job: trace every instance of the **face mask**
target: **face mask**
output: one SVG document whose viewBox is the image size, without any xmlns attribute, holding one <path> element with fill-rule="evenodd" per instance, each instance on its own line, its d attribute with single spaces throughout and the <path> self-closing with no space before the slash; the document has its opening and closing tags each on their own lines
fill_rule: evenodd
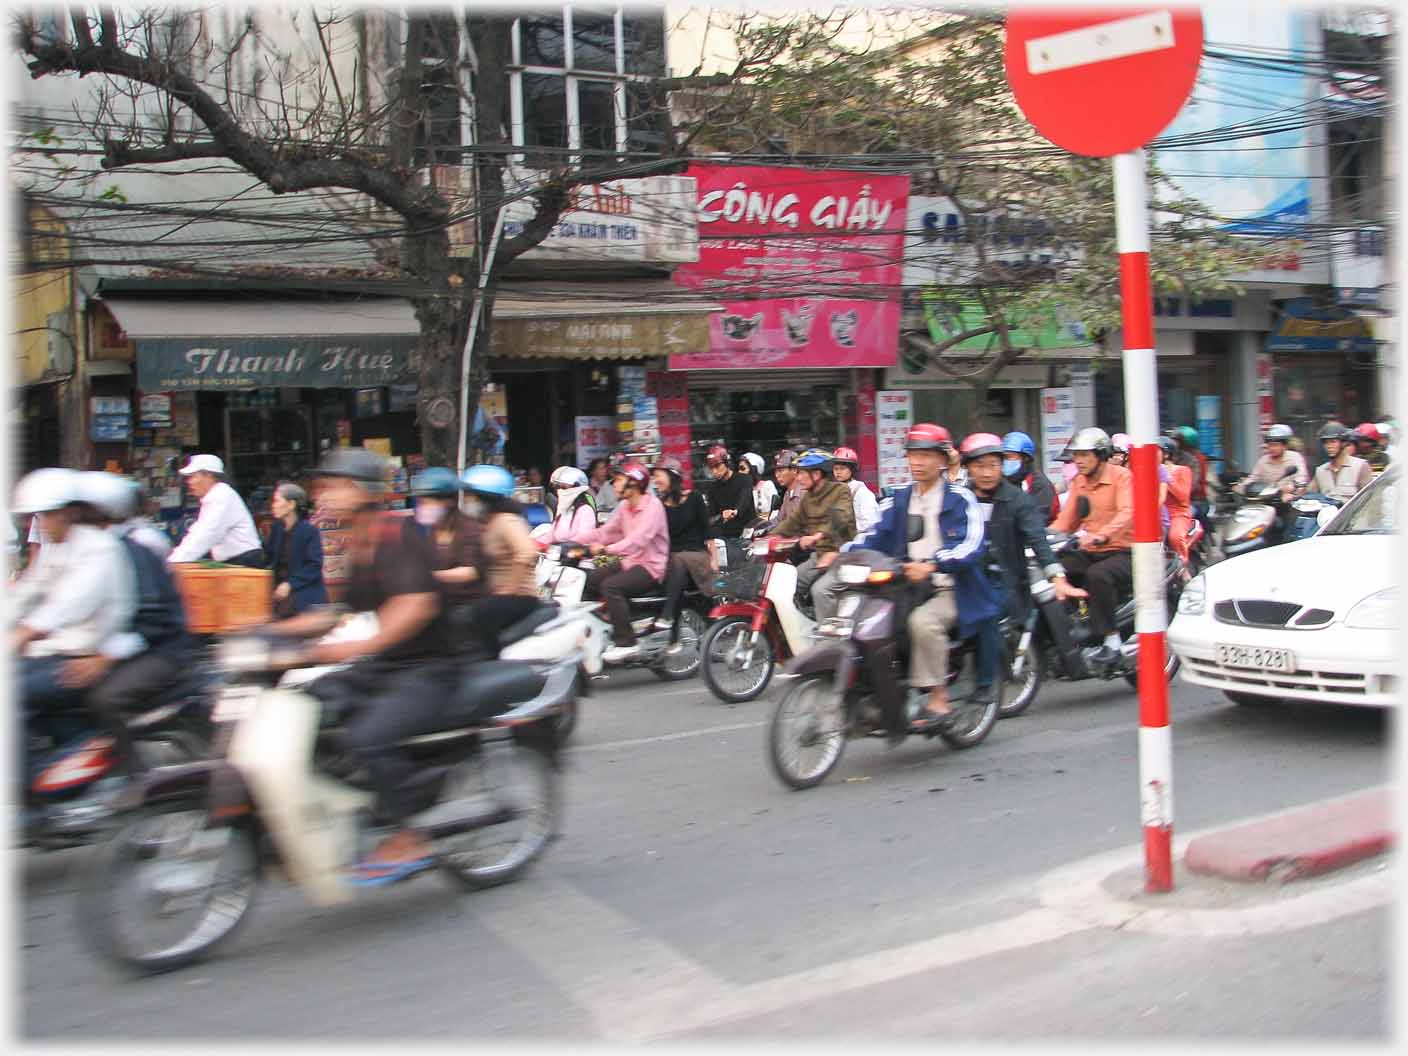
<svg viewBox="0 0 1408 1056">
<path fill-rule="evenodd" d="M 428 527 L 438 524 L 444 517 L 447 511 L 445 507 L 437 503 L 419 503 L 414 510 L 414 518 L 418 524 Z"/>
<path fill-rule="evenodd" d="M 1012 461 L 1004 460 L 1003 465 L 1003 473 L 1007 478 L 1020 476 L 1023 468 L 1023 463 L 1019 460 Z"/>
<path fill-rule="evenodd" d="M 472 517 L 478 518 L 482 516 L 483 510 L 482 500 L 474 496 L 468 496 L 462 500 L 462 510 L 467 514 Z"/>
</svg>

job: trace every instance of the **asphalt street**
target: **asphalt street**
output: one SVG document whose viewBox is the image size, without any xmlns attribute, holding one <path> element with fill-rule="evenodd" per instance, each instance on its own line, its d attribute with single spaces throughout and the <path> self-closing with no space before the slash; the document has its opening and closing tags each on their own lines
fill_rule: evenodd
<svg viewBox="0 0 1408 1056">
<path fill-rule="evenodd" d="M 1389 909 L 1370 906 L 1333 921 L 1249 936 L 1146 933 L 1063 923 L 1038 909 L 1039 879 L 1060 866 L 1139 843 L 1136 698 L 1123 683 L 1049 684 L 1027 715 L 1000 723 L 986 743 L 964 752 L 913 739 L 891 752 L 879 738 L 852 742 L 828 782 L 804 793 L 785 789 L 764 759 L 765 723 L 782 685 L 750 705 L 719 705 L 698 680 L 667 685 L 643 671 L 616 673 L 588 700 L 565 764 L 563 835 L 518 884 L 465 895 L 434 874 L 331 910 L 312 910 L 290 886 L 267 884 L 245 929 L 208 962 L 168 975 L 133 981 L 90 955 L 79 936 L 73 897 L 81 851 L 25 856 L 21 885 L 18 1028 L 23 1038 L 61 1040 L 297 1039 L 554 1040 L 929 1038 L 1012 1041 L 1091 1038 L 1384 1039 L 1389 1034 Z M 1390 781 L 1392 718 L 1380 712 L 1302 705 L 1234 706 L 1199 688 L 1176 684 L 1172 695 L 1176 827 L 1190 832 Z"/>
</svg>

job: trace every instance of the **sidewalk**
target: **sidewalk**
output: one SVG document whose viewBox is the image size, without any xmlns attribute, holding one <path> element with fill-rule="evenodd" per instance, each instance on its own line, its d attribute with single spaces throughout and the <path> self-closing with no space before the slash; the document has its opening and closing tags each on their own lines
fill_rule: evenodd
<svg viewBox="0 0 1408 1056">
<path fill-rule="evenodd" d="M 1390 850 L 1395 845 L 1397 836 L 1393 809 L 1396 790 L 1389 785 L 1345 797 L 1314 804 L 1197 837 L 1188 842 L 1183 863 L 1191 873 L 1240 882 L 1287 882 L 1332 871 Z"/>
</svg>

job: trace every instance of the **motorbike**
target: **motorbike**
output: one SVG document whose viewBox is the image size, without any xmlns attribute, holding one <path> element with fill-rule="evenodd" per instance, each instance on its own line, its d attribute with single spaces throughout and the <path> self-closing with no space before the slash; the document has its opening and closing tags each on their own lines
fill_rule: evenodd
<svg viewBox="0 0 1408 1056">
<path fill-rule="evenodd" d="M 976 701 L 976 640 L 950 639 L 948 685 L 950 705 L 961 714 L 955 724 L 944 730 L 910 734 L 908 724 L 925 706 L 927 691 L 908 686 L 908 634 L 898 609 L 906 583 L 901 563 L 878 551 L 856 550 L 837 557 L 837 576 L 842 588 L 836 615 L 817 626 L 818 643 L 787 664 L 787 676 L 794 679 L 776 707 L 768 732 L 768 756 L 776 777 L 793 789 L 809 789 L 824 780 L 840 759 L 848 739 L 887 734 L 895 745 L 909 736 L 940 737 L 953 749 L 966 749 L 983 742 L 996 724 L 1005 687 L 1001 677 L 995 682 L 996 700 Z"/>
<path fill-rule="evenodd" d="M 282 671 L 298 661 L 268 639 L 248 637 L 221 643 L 223 679 L 211 716 L 217 727 L 214 759 L 151 771 L 119 798 L 120 820 L 112 836 L 86 864 L 79 906 L 85 940 L 102 956 L 128 969 L 146 973 L 176 969 L 202 959 L 231 937 L 250 912 L 258 886 L 275 867 L 318 907 L 348 902 L 355 889 L 344 879 L 385 831 L 374 827 L 371 811 L 374 795 L 365 769 L 341 747 L 339 708 L 298 689 L 276 687 Z M 416 767 L 402 788 L 418 809 L 408 822 L 431 839 L 434 854 L 425 872 L 438 871 L 466 889 L 485 888 L 515 880 L 541 855 L 554 833 L 558 807 L 556 718 L 578 691 L 581 657 L 573 655 L 547 665 L 493 659 L 464 665 L 436 724 L 395 745 Z"/>
<path fill-rule="evenodd" d="M 641 649 L 635 657 L 609 667 L 646 667 L 662 680 L 672 681 L 690 678 L 699 670 L 701 657 L 700 642 L 705 630 L 709 599 L 695 589 L 692 583 L 687 586 L 675 617 L 680 649 L 670 652 L 671 630 L 653 630 L 653 624 L 667 602 L 663 592 L 630 598 L 632 625 Z M 581 603 L 593 559 L 587 546 L 573 542 L 546 544 L 540 556 L 537 574 L 542 596 L 566 609 L 582 607 L 591 614 L 593 646 L 599 661 L 610 637 L 610 622 L 603 602 Z"/>
<path fill-rule="evenodd" d="M 1287 542 L 1313 537 L 1321 528 L 1321 515 L 1323 511 L 1333 511 L 1345 505 L 1342 500 L 1317 492 L 1309 492 L 1291 501 L 1290 506 L 1295 515 L 1294 520 L 1287 530 Z"/>
<path fill-rule="evenodd" d="M 197 665 L 189 675 L 145 702 L 143 710 L 125 719 L 126 733 L 134 758 L 120 759 L 119 740 L 107 722 L 82 704 L 26 720 L 27 760 L 19 834 L 19 845 L 50 850 L 79 846 L 97 839 L 112 821 L 114 800 L 131 779 L 152 768 L 202 759 L 207 752 L 211 734 L 207 714 L 208 672 Z"/>
<path fill-rule="evenodd" d="M 1241 478 L 1233 471 L 1223 474 L 1222 480 L 1226 484 L 1213 515 L 1218 537 L 1217 548 L 1225 559 L 1289 541 L 1298 515 L 1276 484 L 1248 483 L 1240 494 L 1230 486 Z M 1294 476 L 1294 467 L 1288 467 L 1284 477 Z"/>
<path fill-rule="evenodd" d="M 707 615 L 711 623 L 702 643 L 704 681 L 712 693 L 724 702 L 743 703 L 759 697 L 770 684 L 777 662 L 789 660 L 807 649 L 814 635 L 815 620 L 796 605 L 797 570 L 790 560 L 797 551 L 798 540 L 762 535 L 751 540 L 751 560 L 719 578 L 716 603 Z"/>
</svg>

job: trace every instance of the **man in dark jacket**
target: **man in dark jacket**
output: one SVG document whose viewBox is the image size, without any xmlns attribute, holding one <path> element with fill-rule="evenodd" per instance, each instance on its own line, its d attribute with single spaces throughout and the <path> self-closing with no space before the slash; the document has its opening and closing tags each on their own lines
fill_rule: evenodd
<svg viewBox="0 0 1408 1056">
<path fill-rule="evenodd" d="M 1060 510 L 1055 489 L 1051 482 L 1036 464 L 1036 447 L 1031 437 L 1024 432 L 1011 431 L 1002 438 L 1002 474 L 1014 485 L 1031 497 L 1034 507 L 1042 519 L 1042 525 L 1049 524 Z"/>
<path fill-rule="evenodd" d="M 1007 615 L 1020 627 L 1032 606 L 1025 551 L 1029 547 L 1061 598 L 1082 596 L 1083 592 L 1069 584 L 1063 567 L 1051 550 L 1046 538 L 1045 520 L 1032 496 L 1004 478 L 1003 456 L 1007 446 L 993 434 L 973 434 L 964 440 L 960 448 L 970 485 L 984 515 L 989 556 L 998 573 L 1005 595 Z"/>
<path fill-rule="evenodd" d="M 714 482 L 707 493 L 710 518 L 710 531 L 723 538 L 739 538 L 743 530 L 754 518 L 754 503 L 751 479 L 733 470 L 728 450 L 721 445 L 714 445 L 706 454 L 706 467 Z"/>
<path fill-rule="evenodd" d="M 799 548 L 813 552 L 798 568 L 796 593 L 803 606 L 813 595 L 812 588 L 835 557 L 841 546 L 857 533 L 850 489 L 830 477 L 831 452 L 820 449 L 810 449 L 797 460 L 797 483 L 802 489 L 802 497 L 795 511 L 778 522 L 772 533 L 782 537 L 799 537 Z"/>
</svg>

